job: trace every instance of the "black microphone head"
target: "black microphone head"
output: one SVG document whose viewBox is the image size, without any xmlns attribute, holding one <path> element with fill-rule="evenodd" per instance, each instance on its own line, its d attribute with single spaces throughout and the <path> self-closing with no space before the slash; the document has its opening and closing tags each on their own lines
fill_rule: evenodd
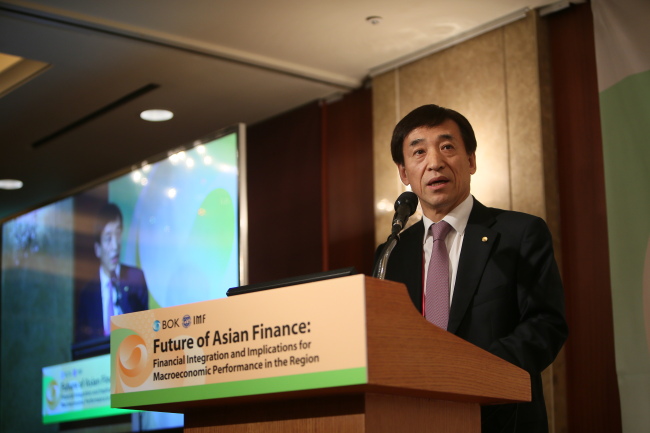
<svg viewBox="0 0 650 433">
<path fill-rule="evenodd" d="M 397 199 L 395 203 L 395 210 L 397 211 L 399 207 L 403 205 L 407 205 L 409 210 L 409 216 L 414 214 L 418 206 L 419 200 L 416 194 L 411 191 L 406 191 L 400 195 Z"/>
</svg>

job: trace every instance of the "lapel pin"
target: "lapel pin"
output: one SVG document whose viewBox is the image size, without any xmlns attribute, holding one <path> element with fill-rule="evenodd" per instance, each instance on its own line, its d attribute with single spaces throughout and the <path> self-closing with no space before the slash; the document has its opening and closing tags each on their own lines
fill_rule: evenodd
<svg viewBox="0 0 650 433">
<path fill-rule="evenodd" d="M 486 237 L 482 237 L 482 242 L 487 242 L 488 240 L 488 238 Z"/>
</svg>

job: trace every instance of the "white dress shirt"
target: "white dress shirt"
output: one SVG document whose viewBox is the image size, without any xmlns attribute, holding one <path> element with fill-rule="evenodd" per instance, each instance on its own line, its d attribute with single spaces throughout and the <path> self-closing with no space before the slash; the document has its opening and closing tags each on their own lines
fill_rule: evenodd
<svg viewBox="0 0 650 433">
<path fill-rule="evenodd" d="M 117 288 L 112 288 L 111 283 L 110 276 L 105 273 L 104 269 L 100 266 L 99 272 L 100 278 L 102 302 L 103 319 L 104 329 L 104 334 L 109 336 L 110 330 L 109 302 L 113 303 L 113 314 L 116 315 L 121 314 L 121 310 L 117 303 Z M 118 263 L 116 270 L 116 275 L 119 275 L 120 270 L 120 266 Z"/>
</svg>

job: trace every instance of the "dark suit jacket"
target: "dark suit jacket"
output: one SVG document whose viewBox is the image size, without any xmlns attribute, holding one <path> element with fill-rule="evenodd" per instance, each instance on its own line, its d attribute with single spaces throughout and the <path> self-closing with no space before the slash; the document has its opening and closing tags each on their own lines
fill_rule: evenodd
<svg viewBox="0 0 650 433">
<path fill-rule="evenodd" d="M 103 316 L 100 279 L 98 274 L 96 279 L 88 283 L 81 291 L 78 298 L 76 312 L 75 342 L 86 341 L 104 336 L 103 323 Z M 142 270 L 122 264 L 120 264 L 120 272 L 118 288 L 119 298 L 119 304 L 124 314 L 148 309 L 148 288 Z"/>
<path fill-rule="evenodd" d="M 546 432 L 548 428 L 540 373 L 555 359 L 569 332 L 565 321 L 563 288 L 554 256 L 550 232 L 542 219 L 522 213 L 485 207 L 474 199 L 461 250 L 449 319 L 448 331 L 528 371 L 531 377 L 532 402 L 513 405 L 486 406 L 482 408 L 482 432 Z M 422 312 L 422 296 L 424 223 L 420 221 L 404 231 L 387 264 L 386 279 L 404 283 L 416 308 Z M 377 249 L 378 255 L 384 245 Z"/>
</svg>

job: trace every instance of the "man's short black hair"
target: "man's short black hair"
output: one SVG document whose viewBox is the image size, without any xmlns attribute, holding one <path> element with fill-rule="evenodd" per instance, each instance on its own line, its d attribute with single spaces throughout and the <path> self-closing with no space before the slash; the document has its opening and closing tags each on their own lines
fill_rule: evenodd
<svg viewBox="0 0 650 433">
<path fill-rule="evenodd" d="M 416 108 L 408 114 L 395 126 L 392 137 L 391 144 L 391 152 L 393 161 L 398 164 L 404 165 L 403 142 L 407 135 L 415 129 L 419 127 L 434 127 L 439 125 L 448 120 L 452 120 L 458 125 L 465 148 L 468 155 L 475 153 L 477 146 L 475 135 L 472 127 L 468 120 L 461 114 L 454 110 L 446 108 L 434 104 L 430 104 Z"/>
<path fill-rule="evenodd" d="M 100 242 L 103 231 L 107 224 L 119 219 L 121 225 L 123 225 L 123 218 L 122 213 L 118 206 L 113 203 L 107 203 L 102 206 L 97 214 L 94 227 L 95 242 Z"/>
</svg>

